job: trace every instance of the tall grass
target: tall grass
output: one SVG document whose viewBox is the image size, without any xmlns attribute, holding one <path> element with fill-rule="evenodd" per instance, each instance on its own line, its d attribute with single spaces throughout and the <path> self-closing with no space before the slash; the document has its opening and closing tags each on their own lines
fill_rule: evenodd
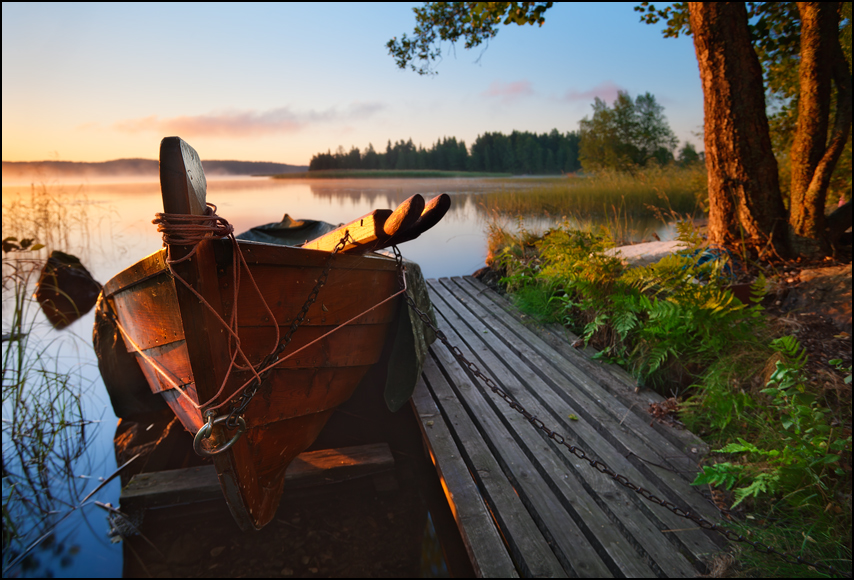
<svg viewBox="0 0 854 580">
<path fill-rule="evenodd" d="M 55 194 L 46 186 L 32 186 L 30 194 L 3 204 L 2 310 L 2 474 L 3 480 L 2 513 L 3 574 L 41 573 L 34 555 L 25 556 L 36 544 L 49 545 L 53 528 L 63 515 L 78 507 L 86 481 L 76 477 L 85 466 L 81 463 L 91 440 L 91 420 L 84 414 L 84 399 L 91 386 L 80 365 L 78 347 L 90 348 L 89 342 L 65 331 L 60 334 L 47 322 L 33 296 L 35 285 L 50 250 L 58 249 L 87 255 L 98 241 L 99 223 L 108 213 L 93 213 L 91 206 L 78 190 L 72 196 Z M 70 363 L 64 353 L 73 350 Z"/>
<path fill-rule="evenodd" d="M 689 214 L 702 213 L 707 205 L 706 169 L 700 165 L 686 168 L 668 167 L 647 168 L 634 174 L 604 171 L 592 175 L 543 178 L 505 179 L 500 182 L 513 186 L 500 191 L 479 195 L 479 201 L 485 210 L 506 216 L 539 215 L 545 212 L 553 216 L 594 216 L 599 218 L 612 216 L 616 213 L 642 218 L 657 217 L 661 211 Z"/>
<path fill-rule="evenodd" d="M 31 185 L 29 195 L 20 195 L 4 201 L 2 207 L 2 234 L 4 239 L 10 237 L 35 239 L 45 248 L 41 253 L 28 254 L 28 258 L 45 257 L 53 250 L 59 250 L 76 255 L 84 261 L 96 255 L 105 247 L 115 247 L 119 237 L 111 226 L 117 221 L 113 210 L 89 200 L 82 186 L 69 191 L 60 186 L 52 186 L 43 183 Z"/>
</svg>

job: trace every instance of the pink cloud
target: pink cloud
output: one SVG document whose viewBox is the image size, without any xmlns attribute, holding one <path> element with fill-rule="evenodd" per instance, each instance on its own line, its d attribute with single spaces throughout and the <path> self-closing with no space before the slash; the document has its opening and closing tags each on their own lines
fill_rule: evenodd
<svg viewBox="0 0 854 580">
<path fill-rule="evenodd" d="M 287 107 L 283 107 L 261 112 L 253 111 L 224 111 L 205 114 L 160 118 L 155 115 L 140 118 L 123 120 L 114 124 L 114 128 L 122 132 L 135 133 L 145 131 L 152 131 L 167 134 L 178 134 L 189 137 L 245 137 L 298 132 L 310 125 L 326 122 L 344 122 L 368 118 L 385 107 L 378 103 L 353 103 L 343 113 L 332 109 L 320 112 L 295 113 Z"/>
<path fill-rule="evenodd" d="M 529 96 L 534 94 L 530 81 L 524 80 L 514 82 L 506 83 L 499 81 L 493 81 L 487 90 L 481 93 L 482 96 L 491 97 L 498 97 L 505 101 L 511 101 L 516 100 L 522 97 Z"/>
<path fill-rule="evenodd" d="M 605 81 L 586 91 L 580 92 L 573 90 L 569 90 L 563 95 L 563 100 L 570 101 L 592 101 L 595 97 L 599 97 L 607 103 L 610 103 L 616 100 L 618 92 L 624 89 L 611 81 Z"/>
</svg>

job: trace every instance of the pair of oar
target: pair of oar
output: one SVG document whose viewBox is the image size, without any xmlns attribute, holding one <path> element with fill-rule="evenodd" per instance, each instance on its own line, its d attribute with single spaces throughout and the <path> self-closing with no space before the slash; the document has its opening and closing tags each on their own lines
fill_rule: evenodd
<svg viewBox="0 0 854 580">
<path fill-rule="evenodd" d="M 361 253 L 373 251 L 414 239 L 438 223 L 447 212 L 451 204 L 450 195 L 443 193 L 426 202 L 420 194 L 414 195 L 403 202 L 393 211 L 389 209 L 378 209 L 336 229 L 320 237 L 303 244 L 303 248 L 327 251 L 332 251 L 345 234 L 349 234 L 348 242 L 341 251 L 349 253 Z"/>
</svg>

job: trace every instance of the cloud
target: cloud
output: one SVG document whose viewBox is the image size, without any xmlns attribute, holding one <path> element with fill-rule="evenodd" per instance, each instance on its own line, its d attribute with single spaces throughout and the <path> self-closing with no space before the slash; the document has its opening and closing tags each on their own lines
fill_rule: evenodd
<svg viewBox="0 0 854 580">
<path fill-rule="evenodd" d="M 514 82 L 504 83 L 500 81 L 493 81 L 487 90 L 481 93 L 481 96 L 490 97 L 496 97 L 505 102 L 515 101 L 523 97 L 534 95 L 530 81 L 524 80 Z"/>
<path fill-rule="evenodd" d="M 168 134 L 178 134 L 188 137 L 254 137 L 267 135 L 295 133 L 317 124 L 335 122 L 348 122 L 369 118 L 386 107 L 380 103 L 356 103 L 349 105 L 343 112 L 335 109 L 297 113 L 286 106 L 266 111 L 241 111 L 229 110 L 204 114 L 163 118 L 153 115 L 146 117 L 122 120 L 115 123 L 113 127 L 121 132 L 134 133 L 149 131 Z"/>
<path fill-rule="evenodd" d="M 569 90 L 563 95 L 563 100 L 568 101 L 582 101 L 586 102 L 591 101 L 596 97 L 602 98 L 605 102 L 610 103 L 616 100 L 618 91 L 625 91 L 626 89 L 620 87 L 611 81 L 605 81 L 586 91 L 580 92 L 573 90 Z"/>
</svg>

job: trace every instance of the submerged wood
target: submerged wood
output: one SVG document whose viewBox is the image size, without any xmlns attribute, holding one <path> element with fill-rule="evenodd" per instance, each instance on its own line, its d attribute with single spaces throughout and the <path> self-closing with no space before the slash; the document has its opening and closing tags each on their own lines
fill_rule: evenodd
<svg viewBox="0 0 854 580">
<path fill-rule="evenodd" d="M 351 319 L 357 319 L 276 366 L 243 413 L 247 430 L 231 448 L 213 457 L 219 481 L 234 518 L 243 529 L 259 529 L 271 520 L 278 506 L 288 465 L 313 442 L 336 406 L 348 399 L 370 367 L 378 361 L 399 306 L 396 298 L 369 312 L 364 312 L 399 290 L 395 260 L 380 255 L 350 255 L 237 240 L 237 244 L 258 287 L 257 293 L 243 269 L 238 297 L 234 298 L 233 242 L 211 238 L 199 242 L 191 259 L 173 264 L 174 274 L 184 279 L 223 320 L 229 320 L 237 308 L 239 344 L 255 366 L 276 348 L 276 324 L 282 337 L 297 317 L 327 263 L 331 264 L 328 279 L 281 359 Z M 157 251 L 117 275 L 104 286 L 104 296 L 121 325 L 125 349 L 136 359 L 152 392 L 161 395 L 187 430 L 194 434 L 205 424 L 203 404 L 213 398 L 224 383 L 224 390 L 211 404 L 218 405 L 252 377 L 252 373 L 229 368 L 234 347 L 227 330 L 208 306 L 173 276 L 167 264 L 166 250 Z M 197 153 L 178 137 L 164 139 L 161 148 L 161 183 L 166 213 L 205 213 L 205 179 Z M 213 445 L 218 447 L 235 435 L 221 424 L 214 428 Z M 193 251 L 191 246 L 170 245 L 171 259 L 180 259 Z M 228 414 L 232 406 L 224 405 L 216 415 Z M 263 302 L 273 311 L 271 319 Z"/>
</svg>

